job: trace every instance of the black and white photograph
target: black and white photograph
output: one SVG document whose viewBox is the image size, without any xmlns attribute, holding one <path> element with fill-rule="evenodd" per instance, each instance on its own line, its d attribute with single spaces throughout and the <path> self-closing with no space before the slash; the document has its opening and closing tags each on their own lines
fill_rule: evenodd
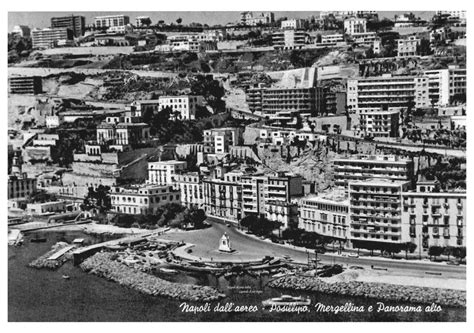
<svg viewBox="0 0 474 333">
<path fill-rule="evenodd" d="M 269 3 L 260 10 L 243 4 L 230 10 L 220 2 L 200 10 L 175 2 L 160 10 L 161 4 L 141 3 L 139 9 L 126 11 L 109 2 L 101 12 L 78 2 L 76 10 L 60 11 L 52 5 L 4 13 L 8 20 L 8 62 L 4 105 L 9 105 L 4 126 L 8 149 L 7 206 L 8 236 L 5 315 L 12 332 L 16 323 L 89 322 L 425 322 L 467 322 L 467 117 L 467 7 L 459 8 L 462 3 L 420 4 L 427 11 L 414 10 L 393 2 L 389 10 L 366 10 L 377 6 L 363 3 L 327 10 L 328 3 L 308 2 L 303 9 Z"/>
</svg>

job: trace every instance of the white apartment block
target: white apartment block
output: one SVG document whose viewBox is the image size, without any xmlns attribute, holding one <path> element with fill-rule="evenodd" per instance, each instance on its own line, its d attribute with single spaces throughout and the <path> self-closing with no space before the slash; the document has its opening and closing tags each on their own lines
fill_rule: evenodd
<svg viewBox="0 0 474 333">
<path fill-rule="evenodd" d="M 176 187 L 179 187 L 181 198 L 181 205 L 188 207 L 204 208 L 204 193 L 202 180 L 200 176 L 197 172 L 188 173 L 178 174 L 175 177 Z"/>
<path fill-rule="evenodd" d="M 204 152 L 214 154 L 212 153 L 220 154 L 229 152 L 229 148 L 232 146 L 236 146 L 240 144 L 242 139 L 242 130 L 239 128 L 216 128 L 212 129 L 203 131 Z"/>
<path fill-rule="evenodd" d="M 298 227 L 308 232 L 313 232 L 319 235 L 331 237 L 342 241 L 346 241 L 350 239 L 349 206 L 349 199 L 342 193 L 335 191 L 330 193 L 325 193 L 317 196 L 305 197 L 299 201 L 299 220 Z"/>
<path fill-rule="evenodd" d="M 434 105 L 441 106 L 445 106 L 450 104 L 452 99 L 458 95 L 466 94 L 467 82 L 467 72 L 465 68 L 460 68 L 456 66 L 450 66 L 446 69 L 430 70 L 425 71 L 423 74 L 428 77 L 429 83 L 429 98 Z"/>
<path fill-rule="evenodd" d="M 167 161 L 162 161 L 148 162 L 148 178 L 147 183 L 151 184 L 162 185 L 176 185 L 177 175 L 185 171 L 187 167 L 187 163 L 184 161 L 169 160 Z"/>
<path fill-rule="evenodd" d="M 411 180 L 414 174 L 414 162 L 410 159 L 401 158 L 396 155 L 358 155 L 352 157 L 334 159 L 334 172 L 335 184 L 338 186 L 346 186 L 349 182 L 353 181 L 370 179 L 374 178 L 401 181 L 407 181 Z"/>
<path fill-rule="evenodd" d="M 94 26 L 97 28 L 106 28 L 113 27 L 124 26 L 130 23 L 129 17 L 124 15 L 109 15 L 105 16 L 101 16 L 95 17 L 94 22 Z"/>
<path fill-rule="evenodd" d="M 353 35 L 357 33 L 366 33 L 367 31 L 366 27 L 367 21 L 365 18 L 359 18 L 354 17 L 344 20 L 344 31 L 346 34 Z"/>
<path fill-rule="evenodd" d="M 421 40 L 420 39 L 415 37 L 416 36 L 409 36 L 408 38 L 404 39 L 398 39 L 397 42 L 397 56 L 400 57 L 406 57 L 415 56 L 417 53 L 417 48 L 419 45 Z"/>
<path fill-rule="evenodd" d="M 290 20 L 285 20 L 281 22 L 281 29 L 291 29 L 295 30 L 302 29 L 304 25 L 304 20 L 300 19 L 288 19 Z"/>
<path fill-rule="evenodd" d="M 301 48 L 309 42 L 309 36 L 306 32 L 297 30 L 282 30 L 273 33 L 272 38 L 273 47 L 276 49 L 296 49 Z"/>
<path fill-rule="evenodd" d="M 67 45 L 73 43 L 73 39 L 74 39 L 72 30 L 65 28 L 52 28 L 36 29 L 31 30 L 32 44 L 33 49 L 44 48 L 51 48 L 55 47 L 60 44 Z"/>
<path fill-rule="evenodd" d="M 351 35 L 353 42 L 358 43 L 356 44 L 370 46 L 379 39 L 376 32 L 362 32 L 360 33 L 354 33 Z"/>
<path fill-rule="evenodd" d="M 424 252 L 428 251 L 430 246 L 439 246 L 444 247 L 448 246 L 457 247 L 466 246 L 466 192 L 432 192 L 433 186 L 426 186 L 426 190 L 422 193 L 418 187 L 416 192 L 406 192 L 402 193 L 403 199 L 402 228 L 403 242 L 411 242 Z"/>
<path fill-rule="evenodd" d="M 377 77 L 373 77 L 352 79 L 347 79 L 347 106 L 354 112 L 367 108 L 389 108 L 393 107 L 404 108 L 408 107 L 409 103 L 413 101 L 416 108 L 428 108 L 431 104 L 429 99 L 428 80 L 428 76 L 394 76 L 388 74 Z"/>
<path fill-rule="evenodd" d="M 112 211 L 117 213 L 132 214 L 156 214 L 159 206 L 169 203 L 175 203 L 180 204 L 180 192 L 172 188 L 172 186 L 146 185 L 139 185 L 126 188 L 124 187 L 112 187 L 110 196 L 111 198 Z"/>
<path fill-rule="evenodd" d="M 399 111 L 363 111 L 361 110 L 359 114 L 360 120 L 360 129 L 364 134 L 365 136 L 376 137 L 399 137 Z"/>
<path fill-rule="evenodd" d="M 327 44 L 344 42 L 344 35 L 342 34 L 332 34 L 330 35 L 325 35 L 321 36 L 321 43 L 323 44 Z"/>
<path fill-rule="evenodd" d="M 159 96 L 159 110 L 169 107 L 175 112 L 180 112 L 180 119 L 195 119 L 195 117 L 198 106 L 203 106 L 203 102 L 204 100 L 203 96 L 182 95 L 180 96 Z"/>
<path fill-rule="evenodd" d="M 372 180 L 349 182 L 349 197 L 350 201 L 349 210 L 349 214 L 351 230 L 351 238 L 353 245 L 358 246 L 353 242 L 362 241 L 390 243 L 403 243 L 402 220 L 402 193 L 409 189 L 409 182 L 384 180 L 382 179 L 370 179 Z"/>
</svg>

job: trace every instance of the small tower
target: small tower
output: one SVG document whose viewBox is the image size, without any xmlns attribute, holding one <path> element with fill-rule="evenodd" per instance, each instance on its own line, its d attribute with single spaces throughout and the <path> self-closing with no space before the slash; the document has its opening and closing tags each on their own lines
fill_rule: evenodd
<svg viewBox="0 0 474 333">
<path fill-rule="evenodd" d="M 229 252 L 227 253 L 233 252 L 232 248 L 231 247 L 230 240 L 227 234 L 225 232 L 224 234 L 220 240 L 219 245 L 219 251 L 224 252 Z"/>
</svg>

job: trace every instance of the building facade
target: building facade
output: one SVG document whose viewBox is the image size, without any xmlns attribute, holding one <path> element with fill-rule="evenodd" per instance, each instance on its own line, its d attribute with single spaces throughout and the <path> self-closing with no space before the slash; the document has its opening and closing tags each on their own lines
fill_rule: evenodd
<svg viewBox="0 0 474 333">
<path fill-rule="evenodd" d="M 300 19 L 291 19 L 287 20 L 281 21 L 281 29 L 289 29 L 298 30 L 303 28 L 304 26 L 304 20 Z"/>
<path fill-rule="evenodd" d="M 184 172 L 187 167 L 187 163 L 184 161 L 168 160 L 170 161 L 164 161 L 148 162 L 148 183 L 152 184 L 163 185 L 175 185 L 176 183 L 178 174 Z"/>
<path fill-rule="evenodd" d="M 204 192 L 203 188 L 202 177 L 197 172 L 188 173 L 176 174 L 175 179 L 176 187 L 180 187 L 179 188 L 181 196 L 181 205 L 188 207 L 204 208 Z"/>
<path fill-rule="evenodd" d="M 204 152 L 212 154 L 217 153 L 217 154 L 228 153 L 231 146 L 239 146 L 242 142 L 242 129 L 238 128 L 216 128 L 208 130 L 204 130 L 203 134 L 203 138 Z"/>
<path fill-rule="evenodd" d="M 397 56 L 400 57 L 407 57 L 416 56 L 417 54 L 418 47 L 420 43 L 421 40 L 415 36 L 409 36 L 408 38 L 404 39 L 398 39 L 397 42 Z"/>
<path fill-rule="evenodd" d="M 20 77 L 9 77 L 8 79 L 9 85 L 9 89 L 10 93 L 17 94 L 38 94 L 42 93 L 42 78 L 38 76 L 34 76 L 28 77 L 22 76 Z"/>
<path fill-rule="evenodd" d="M 160 96 L 159 101 L 160 105 L 159 108 L 160 112 L 163 108 L 170 107 L 174 112 L 178 112 L 180 115 L 180 119 L 195 119 L 196 115 L 197 108 L 203 105 L 204 98 L 201 96 L 184 95 L 180 96 Z"/>
<path fill-rule="evenodd" d="M 37 178 L 28 178 L 26 173 L 18 175 L 10 175 L 8 179 L 8 199 L 24 199 L 33 194 L 37 191 Z"/>
<path fill-rule="evenodd" d="M 365 18 L 361 18 L 353 17 L 348 19 L 344 20 L 344 32 L 349 35 L 352 35 L 356 33 L 363 33 L 367 32 L 367 27 L 366 29 L 367 21 Z"/>
<path fill-rule="evenodd" d="M 32 45 L 33 49 L 53 48 L 61 44 L 66 46 L 72 44 L 73 38 L 73 33 L 71 29 L 65 28 L 46 28 L 42 29 L 33 29 L 31 33 L 32 35 Z"/>
<path fill-rule="evenodd" d="M 309 43 L 309 35 L 305 31 L 299 30 L 280 30 L 272 34 L 272 44 L 275 49 L 283 49 L 288 50 L 295 49 L 299 49 Z"/>
<path fill-rule="evenodd" d="M 79 37 L 84 35 L 85 29 L 85 16 L 78 16 L 70 15 L 72 16 L 56 17 L 51 18 L 51 28 L 66 28 L 70 29 L 75 37 Z"/>
<path fill-rule="evenodd" d="M 374 137 L 399 137 L 399 111 L 360 111 L 359 115 L 360 119 L 360 128 L 365 136 Z"/>
<path fill-rule="evenodd" d="M 449 66 L 445 69 L 431 70 L 424 71 L 424 75 L 428 77 L 429 87 L 429 99 L 433 105 L 442 106 L 450 105 L 453 100 L 460 98 L 465 99 L 467 83 L 467 73 L 465 68 L 460 68 L 457 66 Z"/>
<path fill-rule="evenodd" d="M 97 28 L 107 28 L 112 27 L 123 26 L 129 24 L 130 22 L 129 16 L 121 15 L 108 15 L 106 16 L 101 16 L 95 17 L 94 22 L 94 26 Z"/>
</svg>

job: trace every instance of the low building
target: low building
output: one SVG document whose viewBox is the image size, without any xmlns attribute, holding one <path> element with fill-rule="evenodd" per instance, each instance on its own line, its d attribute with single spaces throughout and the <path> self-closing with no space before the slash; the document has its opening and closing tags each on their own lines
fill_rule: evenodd
<svg viewBox="0 0 474 333">
<path fill-rule="evenodd" d="M 381 110 L 379 111 L 360 111 L 359 115 L 360 119 L 360 128 L 364 135 L 370 137 L 399 137 L 399 111 L 385 111 Z"/>
<path fill-rule="evenodd" d="M 310 39 L 308 34 L 304 31 L 300 30 L 279 30 L 281 31 L 274 32 L 272 36 L 272 44 L 275 49 L 283 49 L 287 50 L 296 49 L 300 49 L 304 46 L 309 43 Z"/>
<path fill-rule="evenodd" d="M 349 35 L 353 35 L 357 33 L 363 33 L 367 32 L 367 27 L 366 29 L 367 21 L 365 18 L 352 17 L 345 20 L 344 21 L 344 32 Z"/>
<path fill-rule="evenodd" d="M 450 247 L 464 247 L 467 245 L 466 240 L 466 192 L 434 192 L 434 182 L 426 186 L 422 184 L 425 190 L 421 192 L 420 185 L 417 186 L 417 190 L 403 193 L 403 202 L 402 225 L 403 241 L 414 243 L 420 252 L 426 253 L 431 246 Z"/>
<path fill-rule="evenodd" d="M 95 28 L 106 28 L 120 26 L 124 26 L 130 23 L 130 21 L 129 16 L 118 14 L 120 15 L 113 15 L 99 16 L 94 18 L 94 24 Z"/>
<path fill-rule="evenodd" d="M 151 184 L 164 185 L 175 185 L 177 179 L 177 175 L 185 171 L 187 167 L 187 163 L 185 161 L 170 160 L 166 161 L 157 161 L 148 163 L 148 178 L 147 183 Z"/>
<path fill-rule="evenodd" d="M 112 209 L 113 212 L 126 214 L 141 215 L 139 214 L 146 215 L 157 214 L 159 207 L 165 204 L 174 203 L 180 204 L 180 193 L 178 190 L 174 190 L 172 186 L 148 185 L 135 185 L 137 186 L 125 187 L 112 187 L 110 194 Z"/>
<path fill-rule="evenodd" d="M 321 38 L 321 44 L 328 44 L 344 42 L 344 35 L 342 34 L 332 34 L 328 35 L 322 35 Z"/>
<path fill-rule="evenodd" d="M 400 57 L 407 57 L 416 56 L 417 54 L 418 47 L 420 44 L 420 39 L 415 36 L 409 36 L 408 38 L 402 39 L 398 39 L 397 42 L 397 56 Z"/>
<path fill-rule="evenodd" d="M 231 146 L 239 146 L 242 142 L 242 128 L 213 128 L 215 129 L 204 130 L 203 135 L 204 152 L 206 153 L 215 154 L 213 153 L 219 154 L 228 153 Z"/>
<path fill-rule="evenodd" d="M 81 16 L 69 15 L 71 16 L 55 17 L 51 17 L 51 28 L 66 28 L 70 29 L 75 37 L 80 37 L 84 35 L 85 29 L 85 17 Z"/>
<path fill-rule="evenodd" d="M 349 207 L 349 200 L 343 191 L 336 190 L 332 192 L 303 198 L 299 202 L 299 222 L 298 227 L 308 232 L 313 232 L 319 235 L 333 238 L 342 241 L 347 242 L 350 238 Z"/>
<path fill-rule="evenodd" d="M 72 30 L 67 28 L 46 28 L 42 29 L 33 29 L 31 33 L 32 35 L 32 45 L 33 49 L 42 49 L 53 48 L 59 45 L 68 46 L 73 42 L 74 35 Z"/>
<path fill-rule="evenodd" d="M 169 107 L 175 112 L 180 113 L 180 119 L 195 119 L 198 107 L 203 106 L 204 99 L 203 96 L 183 95 L 179 96 L 159 96 L 159 110 Z"/>
<path fill-rule="evenodd" d="M 346 158 L 338 158 L 334 160 L 334 172 L 335 184 L 338 186 L 347 186 L 349 182 L 357 180 L 362 180 L 374 178 L 395 180 L 398 181 L 407 181 L 412 180 L 414 173 L 414 165 L 413 160 L 402 158 L 396 155 L 359 155 Z"/>
<path fill-rule="evenodd" d="M 50 213 L 61 212 L 65 212 L 66 210 L 66 201 L 50 201 L 52 202 L 36 203 L 28 203 L 26 209 L 27 212 L 33 215 L 41 215 Z"/>
<path fill-rule="evenodd" d="M 10 93 L 15 94 L 38 94 L 42 93 L 42 78 L 39 76 L 22 76 L 20 77 L 9 77 L 8 81 L 9 83 L 9 87 Z"/>
<path fill-rule="evenodd" d="M 285 20 L 281 21 L 281 29 L 291 29 L 296 30 L 303 29 L 304 27 L 304 20 L 300 19 L 288 19 L 290 20 Z"/>
</svg>

